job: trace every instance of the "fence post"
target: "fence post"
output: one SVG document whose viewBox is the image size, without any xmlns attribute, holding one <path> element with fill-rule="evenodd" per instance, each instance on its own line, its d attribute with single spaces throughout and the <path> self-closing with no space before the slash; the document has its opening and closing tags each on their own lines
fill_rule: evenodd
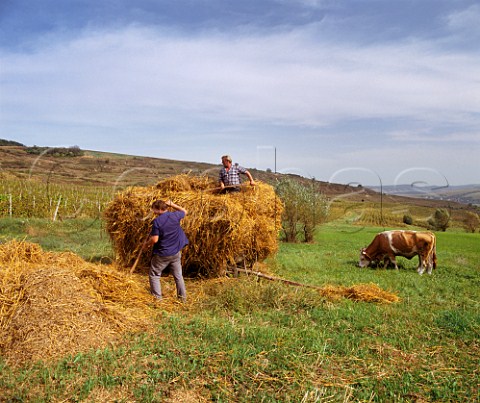
<svg viewBox="0 0 480 403">
<path fill-rule="evenodd" d="M 56 219 L 60 205 L 62 197 L 61 195 L 60 195 L 58 200 L 56 208 L 54 213 L 53 220 L 54 221 L 56 221 Z"/>
</svg>

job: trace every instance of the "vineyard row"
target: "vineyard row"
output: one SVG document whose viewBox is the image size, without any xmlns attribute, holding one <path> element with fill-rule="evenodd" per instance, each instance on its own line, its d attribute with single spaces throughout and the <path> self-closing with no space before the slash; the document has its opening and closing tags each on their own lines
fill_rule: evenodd
<svg viewBox="0 0 480 403">
<path fill-rule="evenodd" d="M 16 180 L 9 181 L 3 181 L 0 185 L 0 217 L 31 218 L 46 218 L 54 220 L 61 219 L 86 217 L 91 218 L 99 217 L 107 204 L 112 200 L 113 196 L 112 192 L 107 191 L 103 188 L 87 188 L 65 185 L 46 185 L 36 182 Z"/>
</svg>

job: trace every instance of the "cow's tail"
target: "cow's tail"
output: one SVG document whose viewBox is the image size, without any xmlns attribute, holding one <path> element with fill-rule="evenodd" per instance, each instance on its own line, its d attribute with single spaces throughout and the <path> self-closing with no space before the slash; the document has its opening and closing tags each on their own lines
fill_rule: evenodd
<svg viewBox="0 0 480 403">
<path fill-rule="evenodd" d="M 436 238 L 435 234 L 432 233 L 432 239 L 433 237 L 432 244 L 429 254 L 429 259 L 431 259 L 432 264 L 432 268 L 435 270 L 437 266 L 436 244 Z"/>
</svg>

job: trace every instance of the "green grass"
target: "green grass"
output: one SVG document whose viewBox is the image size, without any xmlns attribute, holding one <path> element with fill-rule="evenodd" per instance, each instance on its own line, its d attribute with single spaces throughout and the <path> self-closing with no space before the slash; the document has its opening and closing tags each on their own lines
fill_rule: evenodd
<svg viewBox="0 0 480 403">
<path fill-rule="evenodd" d="M 18 219 L 16 218 L 0 218 L 0 242 L 10 239 L 25 240 L 29 242 L 38 243 L 44 250 L 57 251 L 70 251 L 77 254 L 87 261 L 111 261 L 113 258 L 113 253 L 109 236 L 105 231 L 100 220 L 93 218 L 75 219 L 60 221 L 53 221 L 45 219 L 33 218 Z"/>
<path fill-rule="evenodd" d="M 480 265 L 479 255 L 480 235 L 455 232 L 437 233 L 438 268 L 432 276 L 416 274 L 417 258 L 410 260 L 399 258 L 400 270 L 362 269 L 357 267 L 359 249 L 369 243 L 379 228 L 360 228 L 329 224 L 319 230 L 315 244 L 282 244 L 277 256 L 267 261 L 268 268 L 278 276 L 313 285 L 335 284 L 347 286 L 372 282 L 400 296 L 400 303 L 385 305 L 344 300 L 334 302 L 324 299 L 313 289 L 291 286 L 245 276 L 235 281 L 213 285 L 194 309 L 173 313 L 159 311 L 158 325 L 152 332 L 127 335 L 122 344 L 69 357 L 51 364 L 33 363 L 17 369 L 10 368 L 0 361 L 0 394 L 8 401 L 123 401 L 160 402 L 177 396 L 182 391 L 191 397 L 224 402 L 303 402 L 371 401 L 382 402 L 440 401 L 479 401 Z M 44 247 L 69 248 L 83 243 L 82 256 L 111 255 L 100 225 L 81 231 L 74 237 L 75 224 L 85 229 L 85 223 L 64 223 L 52 228 L 45 222 L 29 222 L 30 233 L 50 229 L 51 244 L 45 242 Z M 4 237 L 21 236 L 26 224 L 0 220 L 1 233 Z"/>
</svg>

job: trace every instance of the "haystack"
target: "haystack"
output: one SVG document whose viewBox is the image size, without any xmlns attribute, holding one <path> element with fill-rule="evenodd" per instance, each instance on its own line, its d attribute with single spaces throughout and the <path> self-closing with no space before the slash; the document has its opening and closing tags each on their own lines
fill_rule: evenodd
<svg viewBox="0 0 480 403">
<path fill-rule="evenodd" d="M 104 211 L 104 219 L 108 233 L 112 239 L 117 261 L 122 267 L 131 268 L 137 258 L 141 255 L 139 267 L 149 267 L 150 252 L 141 253 L 144 240 L 148 237 L 153 219 L 151 209 L 152 201 L 169 199 L 188 210 L 188 215 L 181 223 L 190 243 L 183 251 L 183 266 L 186 274 L 196 274 L 206 277 L 218 277 L 224 275 L 228 266 L 243 262 L 246 266 L 263 260 L 277 251 L 283 205 L 275 193 L 273 187 L 258 181 L 255 187 L 243 186 L 240 192 L 225 194 L 215 193 L 216 183 L 210 178 L 187 175 L 178 175 L 162 181 L 155 186 L 147 187 L 131 187 L 117 194 Z"/>
<path fill-rule="evenodd" d="M 12 364 L 19 364 L 32 360 L 49 360 L 103 346 L 119 340 L 124 332 L 144 329 L 151 324 L 152 313 L 151 298 L 147 288 L 122 272 L 118 272 L 113 266 L 99 266 L 86 262 L 78 256 L 70 252 L 63 253 L 45 252 L 39 245 L 21 241 L 14 240 L 0 245 L 0 355 L 4 357 Z"/>
</svg>

